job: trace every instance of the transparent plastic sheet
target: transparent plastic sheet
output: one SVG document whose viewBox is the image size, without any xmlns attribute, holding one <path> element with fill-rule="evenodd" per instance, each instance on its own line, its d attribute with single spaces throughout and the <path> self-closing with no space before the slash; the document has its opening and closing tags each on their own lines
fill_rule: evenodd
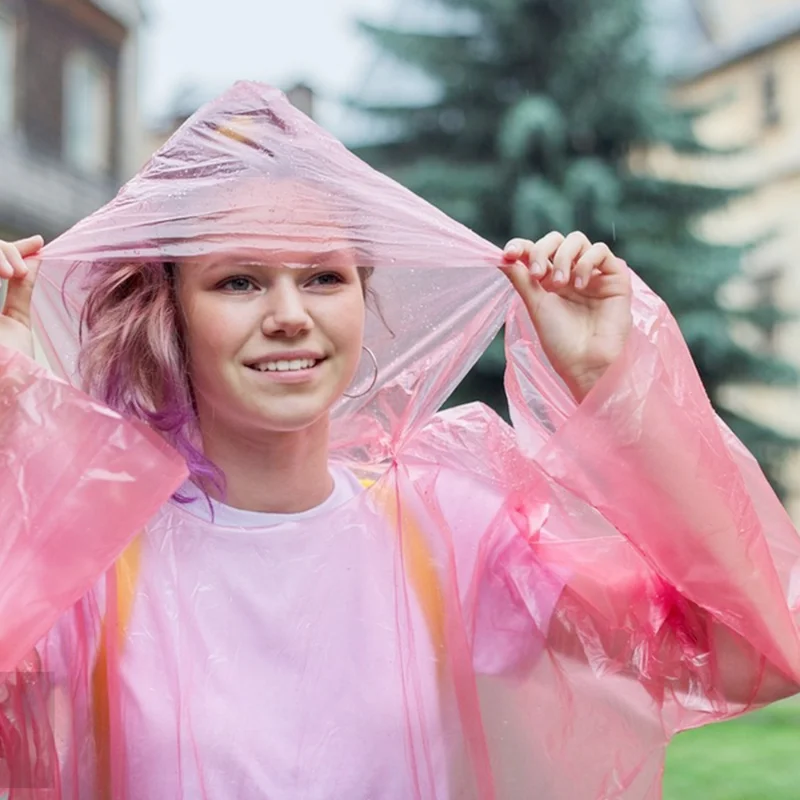
<svg viewBox="0 0 800 800">
<path fill-rule="evenodd" d="M 3 488 L 3 498 L 67 513 L 70 559 L 46 580 L 27 583 L 24 597 L 0 589 L 0 641 L 15 643 L 6 664 L 24 674 L 34 642 L 47 681 L 0 707 L 4 742 L 30 744 L 0 751 L 10 786 L 31 785 L 28 776 L 33 742 L 51 741 L 34 767 L 52 778 L 53 789 L 14 788 L 10 797 L 216 798 L 315 797 L 582 800 L 658 798 L 665 746 L 676 731 L 733 715 L 754 705 L 770 673 L 800 679 L 797 626 L 798 536 L 750 456 L 713 415 L 676 327 L 662 303 L 636 281 L 635 330 L 624 355 L 577 408 L 541 354 L 530 324 L 497 269 L 502 253 L 354 158 L 269 88 L 242 83 L 190 119 L 113 203 L 47 247 L 35 303 L 39 332 L 55 370 L 76 385 L 77 323 L 85 274 L 101 261 L 179 261 L 187 256 L 244 249 L 264 258 L 301 263 L 344 239 L 374 273 L 382 313 L 370 312 L 366 337 L 381 368 L 374 389 L 335 408 L 332 459 L 373 485 L 326 514 L 264 531 L 231 529 L 205 521 L 196 507 L 163 502 L 169 481 L 153 478 L 153 453 L 126 428 L 104 460 L 131 477 L 113 514 L 104 515 L 78 492 L 109 485 L 103 464 L 70 472 L 76 483 L 60 494 L 40 490 L 41 475 L 61 473 L 95 442 L 115 440 L 96 421 L 120 419 L 22 358 L 0 372 L 2 448 L 16 475 L 27 476 L 28 437 L 44 424 L 61 443 L 39 475 Z M 506 319 L 512 429 L 480 405 L 435 412 Z M 14 536 L 0 526 L 0 564 L 5 574 L 14 547 L 34 569 L 51 564 L 43 542 L 15 518 Z M 264 644 L 248 624 L 254 615 L 295 620 L 296 635 Z M 32 607 L 42 609 L 20 637 L 8 623 Z M 275 201 L 286 183 L 306 193 L 289 208 Z M 726 673 L 731 651 L 739 656 L 736 682 Z M 147 519 L 146 531 L 104 572 Z M 22 374 L 31 393 L 17 391 Z"/>
<path fill-rule="evenodd" d="M 185 467 L 177 455 L 149 430 L 126 420 L 55 377 L 27 357 L 0 349 L 0 620 L 0 788 L 13 786 L 26 791 L 52 789 L 57 762 L 51 725 L 54 711 L 51 674 L 33 648 L 69 607 L 79 601 L 118 557 L 128 543 L 185 478 Z"/>
</svg>

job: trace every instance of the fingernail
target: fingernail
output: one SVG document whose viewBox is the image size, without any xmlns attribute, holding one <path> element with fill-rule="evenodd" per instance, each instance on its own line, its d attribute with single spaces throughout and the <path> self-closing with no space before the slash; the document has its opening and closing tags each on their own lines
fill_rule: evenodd
<svg viewBox="0 0 800 800">
<path fill-rule="evenodd" d="M 582 289 L 585 283 L 583 277 L 579 276 L 578 275 L 575 279 L 574 284 L 577 289 Z"/>
<path fill-rule="evenodd" d="M 561 270 L 557 270 L 554 274 L 554 281 L 557 283 L 562 283 L 564 280 L 564 275 L 562 271 Z"/>
<path fill-rule="evenodd" d="M 544 266 L 538 261 L 534 261 L 531 267 L 532 274 L 536 277 L 541 277 L 545 274 L 546 270 Z"/>
</svg>

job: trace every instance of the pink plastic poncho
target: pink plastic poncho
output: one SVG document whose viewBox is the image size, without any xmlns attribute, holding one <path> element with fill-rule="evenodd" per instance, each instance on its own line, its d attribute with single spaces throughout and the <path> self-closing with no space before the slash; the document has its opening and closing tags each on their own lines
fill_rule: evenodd
<svg viewBox="0 0 800 800">
<path fill-rule="evenodd" d="M 658 797 L 666 745 L 673 733 L 751 708 L 771 674 L 800 680 L 798 536 L 750 455 L 714 415 L 672 316 L 656 296 L 635 281 L 635 327 L 625 353 L 578 407 L 545 361 L 529 321 L 498 269 L 502 252 L 364 164 L 270 88 L 240 83 L 189 120 L 111 203 L 47 247 L 35 299 L 38 330 L 58 378 L 8 351 L 0 357 L 0 669 L 0 783 L 11 787 L 10 798 L 360 798 L 589 800 Z M 370 311 L 366 339 L 379 361 L 378 380 L 368 394 L 336 406 L 330 449 L 335 471 L 376 482 L 312 516 L 253 530 L 208 521 L 200 503 L 183 505 L 167 500 L 186 477 L 180 460 L 153 435 L 80 393 L 76 361 L 84 279 L 97 262 L 168 261 L 235 248 L 282 262 L 304 263 L 344 236 L 372 275 L 382 312 Z M 480 405 L 436 411 L 505 321 L 507 325 L 507 388 L 514 428 Z M 311 226 L 300 207 L 280 207 L 269 189 L 286 180 L 331 212 Z M 353 394 L 370 385 L 365 373 Z"/>
</svg>

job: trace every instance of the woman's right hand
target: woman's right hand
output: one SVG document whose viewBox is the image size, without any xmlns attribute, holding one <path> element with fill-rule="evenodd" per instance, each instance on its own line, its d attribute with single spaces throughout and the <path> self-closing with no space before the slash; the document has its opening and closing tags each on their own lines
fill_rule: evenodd
<svg viewBox="0 0 800 800">
<path fill-rule="evenodd" d="M 44 243 L 43 238 L 37 235 L 11 243 L 0 240 L 0 279 L 9 280 L 5 301 L 0 312 L 0 346 L 16 350 L 32 358 L 34 357 L 33 335 L 31 325 L 31 300 L 40 260 L 36 257 Z"/>
</svg>

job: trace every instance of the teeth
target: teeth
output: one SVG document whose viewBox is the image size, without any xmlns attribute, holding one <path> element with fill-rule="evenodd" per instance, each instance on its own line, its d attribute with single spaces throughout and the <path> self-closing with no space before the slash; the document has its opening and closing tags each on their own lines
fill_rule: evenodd
<svg viewBox="0 0 800 800">
<path fill-rule="evenodd" d="M 253 368 L 259 371 L 295 371 L 312 368 L 317 362 L 312 359 L 295 359 L 293 360 L 282 360 L 270 362 L 264 362 L 253 365 Z"/>
</svg>

